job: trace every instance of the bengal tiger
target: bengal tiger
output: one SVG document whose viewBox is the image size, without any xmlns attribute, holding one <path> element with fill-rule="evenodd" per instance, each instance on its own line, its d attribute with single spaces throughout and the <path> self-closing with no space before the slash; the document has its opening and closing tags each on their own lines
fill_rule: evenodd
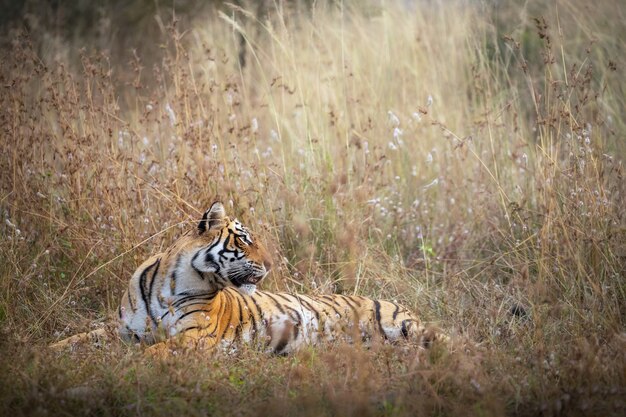
<svg viewBox="0 0 626 417">
<path fill-rule="evenodd" d="M 360 340 L 368 341 L 375 337 L 393 342 L 406 339 L 427 348 L 433 340 L 448 340 L 445 335 L 437 331 L 427 330 L 411 312 L 394 302 L 370 299 L 362 296 L 292 294 L 257 291 L 256 287 L 270 271 L 272 264 L 269 254 L 257 237 L 237 220 L 227 217 L 223 205 L 217 201 L 205 213 L 195 229 L 186 233 L 164 252 L 151 257 L 138 268 L 131 278 L 118 310 L 119 333 L 123 340 L 134 340 L 150 345 L 147 351 L 150 355 L 161 356 L 188 349 L 210 349 L 221 346 L 227 349 L 237 348 L 240 343 L 256 344 L 276 354 L 287 354 L 304 345 L 337 340 L 353 341 Z M 75 336 L 55 344 L 57 348 L 73 343 L 82 337 Z M 92 333 L 81 336 L 93 339 L 101 335 Z"/>
</svg>

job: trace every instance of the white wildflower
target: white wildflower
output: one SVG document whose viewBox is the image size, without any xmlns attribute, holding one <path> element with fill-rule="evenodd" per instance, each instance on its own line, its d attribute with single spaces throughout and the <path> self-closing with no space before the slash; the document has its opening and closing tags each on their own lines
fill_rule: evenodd
<svg viewBox="0 0 626 417">
<path fill-rule="evenodd" d="M 389 122 L 392 126 L 397 127 L 400 125 L 400 121 L 398 117 L 391 111 L 388 111 L 388 116 Z"/>
<path fill-rule="evenodd" d="M 412 118 L 414 121 L 419 123 L 421 120 L 421 114 L 420 116 L 419 112 L 413 112 L 412 114 Z"/>
<path fill-rule="evenodd" d="M 479 382 L 472 378 L 470 381 L 470 383 L 475 390 L 480 393 L 482 390 L 481 386 Z"/>
<path fill-rule="evenodd" d="M 438 184 L 439 180 L 438 178 L 435 178 L 432 182 L 424 186 L 423 189 L 427 189 L 432 187 Z"/>
<path fill-rule="evenodd" d="M 251 127 L 252 133 L 256 133 L 258 131 L 259 125 L 258 127 L 258 122 L 257 118 L 253 118 L 251 121 Z"/>
<path fill-rule="evenodd" d="M 174 112 L 169 103 L 166 103 L 165 107 L 165 111 L 166 111 L 170 120 L 171 127 L 172 125 L 173 127 L 176 123 L 176 117 Z"/>
<path fill-rule="evenodd" d="M 429 95 L 427 99 L 427 101 L 426 106 L 428 107 L 432 106 L 433 102 L 433 98 L 432 95 Z"/>
<path fill-rule="evenodd" d="M 395 127 L 393 131 L 393 136 L 394 140 L 399 144 L 397 145 L 402 145 L 403 143 L 401 136 L 403 135 L 403 131 L 400 128 L 396 127 Z"/>
<path fill-rule="evenodd" d="M 394 151 L 397 150 L 397 146 L 392 142 L 390 142 L 389 141 L 388 146 L 389 149 Z"/>
<path fill-rule="evenodd" d="M 263 158 L 267 158 L 271 156 L 273 152 L 273 151 L 271 147 L 269 147 L 261 154 Z"/>
<path fill-rule="evenodd" d="M 433 162 L 433 158 L 432 153 L 429 152 L 427 155 L 426 162 L 427 163 L 429 164 Z"/>
</svg>

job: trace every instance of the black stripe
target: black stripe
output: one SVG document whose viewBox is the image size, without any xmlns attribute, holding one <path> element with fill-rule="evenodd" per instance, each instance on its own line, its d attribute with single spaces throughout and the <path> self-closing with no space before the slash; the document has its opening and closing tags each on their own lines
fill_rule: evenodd
<svg viewBox="0 0 626 417">
<path fill-rule="evenodd" d="M 218 291 L 212 291 L 210 292 L 185 295 L 177 300 L 171 305 L 176 308 L 180 306 L 187 301 L 191 300 L 202 299 L 206 300 L 208 302 L 212 301 L 215 297 Z"/>
<path fill-rule="evenodd" d="M 176 311 L 179 311 L 185 308 L 196 305 L 207 305 L 208 307 L 208 303 L 204 300 L 201 300 L 201 301 L 189 303 L 179 307 Z M 193 301 L 195 300 L 190 300 Z"/>
<path fill-rule="evenodd" d="M 275 295 L 283 299 L 288 302 L 293 302 L 293 300 L 288 297 L 292 296 L 290 294 L 280 293 L 275 294 Z"/>
<path fill-rule="evenodd" d="M 291 317 L 294 322 L 294 330 L 293 341 L 297 340 L 302 322 L 302 318 L 300 314 L 297 310 L 291 310 L 289 311 L 295 314 L 295 316 L 290 314 Z"/>
<path fill-rule="evenodd" d="M 261 323 L 257 323 L 257 326 L 259 326 L 255 328 L 256 332 L 258 333 L 260 329 L 260 326 L 263 322 L 264 318 L 264 311 L 258 304 L 255 298 L 255 297 L 261 293 L 262 294 L 261 292 L 257 291 L 257 292 L 250 297 L 249 297 L 252 301 L 256 309 L 257 315 L 258 315 L 260 320 L 261 320 Z"/>
<path fill-rule="evenodd" d="M 385 337 L 383 338 L 387 339 L 387 335 L 386 335 L 382 326 L 381 319 L 381 311 L 380 313 L 381 306 L 380 301 L 376 300 L 373 300 L 373 301 L 375 305 L 375 316 L 377 322 L 378 322 L 380 333 Z"/>
<path fill-rule="evenodd" d="M 202 271 L 197 268 L 194 264 L 194 262 L 197 258 L 199 255 L 201 251 L 198 251 L 192 258 L 192 259 L 190 263 L 192 267 L 193 270 L 200 276 L 201 280 L 204 280 L 204 276 Z M 219 270 L 219 267 L 218 268 Z"/>
<path fill-rule="evenodd" d="M 345 300 L 345 302 L 355 309 L 355 312 L 357 308 L 360 307 L 351 296 L 339 295 L 338 296 Z"/>
<path fill-rule="evenodd" d="M 142 299 L 146 307 L 148 315 L 154 324 L 156 324 L 156 321 L 152 314 L 150 306 L 150 301 L 149 296 L 151 296 L 152 286 L 147 288 L 146 281 L 148 271 L 160 263 L 160 258 L 144 270 L 141 275 L 139 281 L 140 290 Z M 147 291 L 150 294 L 146 294 Z"/>
<path fill-rule="evenodd" d="M 408 330 L 405 324 L 411 320 L 407 319 L 405 320 L 403 320 L 401 324 L 401 332 L 404 338 L 407 339 L 408 339 Z"/>
<path fill-rule="evenodd" d="M 149 299 L 152 300 L 153 296 L 153 292 L 154 284 L 156 279 L 155 279 L 160 267 L 160 258 L 157 262 L 157 264 L 149 284 Z M 158 300 L 158 297 L 156 297 L 159 302 L 160 305 L 160 300 Z M 152 316 L 152 313 L 149 314 Z"/>
<path fill-rule="evenodd" d="M 223 231 L 220 231 L 220 233 L 217 240 L 215 241 L 211 244 L 205 249 L 207 253 L 211 250 L 221 242 L 222 234 L 223 236 Z"/>
<path fill-rule="evenodd" d="M 238 292 L 237 294 L 232 296 L 235 298 L 237 302 L 237 306 L 239 311 L 239 324 L 236 326 L 234 339 L 238 338 L 241 334 L 243 329 L 243 317 L 242 306 L 240 300 L 241 296 Z"/>
<path fill-rule="evenodd" d="M 316 298 L 315 300 L 320 303 L 332 308 L 337 315 L 339 315 L 339 319 L 340 318 L 342 317 L 341 313 L 337 310 L 333 304 L 325 301 L 320 298 Z"/>
<path fill-rule="evenodd" d="M 318 309 L 311 305 L 311 304 L 302 298 L 304 297 L 300 295 L 296 295 L 296 297 L 301 304 L 305 306 L 308 310 L 314 313 L 318 322 L 318 326 L 319 324 L 320 318 Z"/>
<path fill-rule="evenodd" d="M 227 329 L 233 322 L 233 312 L 234 304 L 232 300 L 233 299 L 233 295 L 230 291 L 226 291 L 223 293 L 224 295 L 223 303 L 224 307 L 224 312 L 229 311 L 230 313 L 228 324 L 226 327 Z M 219 315 L 221 317 L 223 313 Z"/>
<path fill-rule="evenodd" d="M 322 295 L 321 298 L 327 299 L 332 303 L 333 303 L 338 306 L 341 307 L 341 305 L 337 300 L 337 296 L 339 295 Z"/>
<path fill-rule="evenodd" d="M 399 311 L 399 307 L 398 305 L 394 303 L 395 307 L 395 309 L 392 315 L 392 319 L 395 320 Z"/>
<path fill-rule="evenodd" d="M 230 241 L 231 230 L 227 230 L 228 234 L 224 240 L 222 250 L 221 248 L 218 252 L 219 257 L 221 258 L 225 258 L 224 253 L 227 252 L 234 252 L 229 250 L 228 251 L 227 247 Z"/>
<path fill-rule="evenodd" d="M 362 309 L 364 305 L 363 306 L 363 301 L 362 297 L 358 296 L 352 296 L 351 298 L 356 305 L 359 309 Z M 367 303 L 371 302 L 371 299 L 366 299 Z"/>
<path fill-rule="evenodd" d="M 298 339 L 301 323 L 302 322 L 299 322 L 295 324 L 294 328 L 294 332 L 293 339 L 294 341 Z"/>
<path fill-rule="evenodd" d="M 130 295 L 130 287 L 128 291 L 127 289 L 126 295 L 128 300 L 128 302 L 133 313 L 136 313 L 136 307 Z"/>
<path fill-rule="evenodd" d="M 201 312 L 211 313 L 210 312 L 210 310 L 202 309 L 196 309 L 198 310 L 194 310 L 187 312 L 179 317 L 177 320 L 177 322 L 194 313 Z"/>
<path fill-rule="evenodd" d="M 176 272 L 177 268 L 175 268 L 170 277 L 170 290 L 171 294 L 176 295 L 176 285 L 177 279 Z"/>
<path fill-rule="evenodd" d="M 216 269 L 215 273 L 217 274 L 220 270 L 220 266 L 214 260 L 212 254 L 209 252 L 220 243 L 221 235 L 222 237 L 223 232 L 220 232 L 218 239 L 204 249 L 200 249 L 193 257 L 191 261 L 192 268 L 200 275 L 204 281 L 204 276 L 202 272 L 195 267 L 193 263 L 202 252 L 205 251 L 205 263 L 211 263 Z"/>
<path fill-rule="evenodd" d="M 268 293 L 264 293 L 264 295 L 271 299 L 274 303 L 278 309 L 282 314 L 285 314 L 285 311 L 282 306 L 280 302 L 274 298 L 272 294 Z"/>
<path fill-rule="evenodd" d="M 191 327 L 186 327 L 179 332 L 178 334 L 182 334 L 181 333 L 193 330 L 198 330 L 200 331 L 208 329 L 206 328 L 208 327 L 194 326 L 189 326 Z M 214 338 L 216 337 L 214 333 L 215 332 L 212 332 L 208 334 L 204 334 L 203 333 L 202 338 L 208 337 L 210 338 Z"/>
<path fill-rule="evenodd" d="M 203 328 L 199 326 L 189 326 L 191 327 L 186 327 L 179 332 L 179 334 L 187 331 L 194 330 L 202 330 Z"/>
<path fill-rule="evenodd" d="M 249 313 L 249 315 L 251 323 L 251 328 L 255 330 L 256 332 L 256 320 L 248 302 L 248 299 L 252 299 L 254 301 L 252 297 L 241 297 Z"/>
<path fill-rule="evenodd" d="M 197 305 L 207 305 L 207 302 L 203 301 L 199 301 L 201 302 L 196 302 L 188 304 L 186 304 L 178 308 L 173 312 L 176 313 L 185 308 Z M 168 309 L 161 317 L 160 319 L 163 320 L 166 316 L 170 314 L 170 310 Z"/>
<path fill-rule="evenodd" d="M 201 220 L 198 224 L 198 230 L 199 234 L 201 234 L 205 232 L 207 228 L 207 222 L 208 216 L 210 209 L 206 211 L 205 211 Z"/>
<path fill-rule="evenodd" d="M 349 300 L 349 297 L 347 297 L 343 295 L 338 295 L 338 297 L 342 297 L 342 298 L 348 306 L 349 306 L 353 313 L 353 322 L 356 324 L 358 324 L 359 320 L 359 316 L 358 311 L 352 304 Z"/>
<path fill-rule="evenodd" d="M 170 279 L 170 290 L 171 294 L 176 295 L 176 284 L 177 280 L 176 271 L 179 270 L 182 255 L 179 254 L 177 257 Z"/>
</svg>

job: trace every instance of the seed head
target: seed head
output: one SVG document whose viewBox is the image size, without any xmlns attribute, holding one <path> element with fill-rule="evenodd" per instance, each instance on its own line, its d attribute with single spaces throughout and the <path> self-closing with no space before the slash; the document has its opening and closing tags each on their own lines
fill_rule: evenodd
<svg viewBox="0 0 626 417">
<path fill-rule="evenodd" d="M 398 117 L 391 111 L 388 111 L 388 118 L 389 122 L 393 127 L 397 127 L 400 125 L 400 121 Z"/>
</svg>

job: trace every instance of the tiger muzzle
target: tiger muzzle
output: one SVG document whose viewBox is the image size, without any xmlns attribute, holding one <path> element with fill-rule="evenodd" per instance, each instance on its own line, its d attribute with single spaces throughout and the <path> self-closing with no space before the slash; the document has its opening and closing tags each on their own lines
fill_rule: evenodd
<svg viewBox="0 0 626 417">
<path fill-rule="evenodd" d="M 264 272 L 264 274 L 252 275 L 245 280 L 247 284 L 251 284 L 255 285 L 264 278 L 265 274 Z"/>
</svg>

